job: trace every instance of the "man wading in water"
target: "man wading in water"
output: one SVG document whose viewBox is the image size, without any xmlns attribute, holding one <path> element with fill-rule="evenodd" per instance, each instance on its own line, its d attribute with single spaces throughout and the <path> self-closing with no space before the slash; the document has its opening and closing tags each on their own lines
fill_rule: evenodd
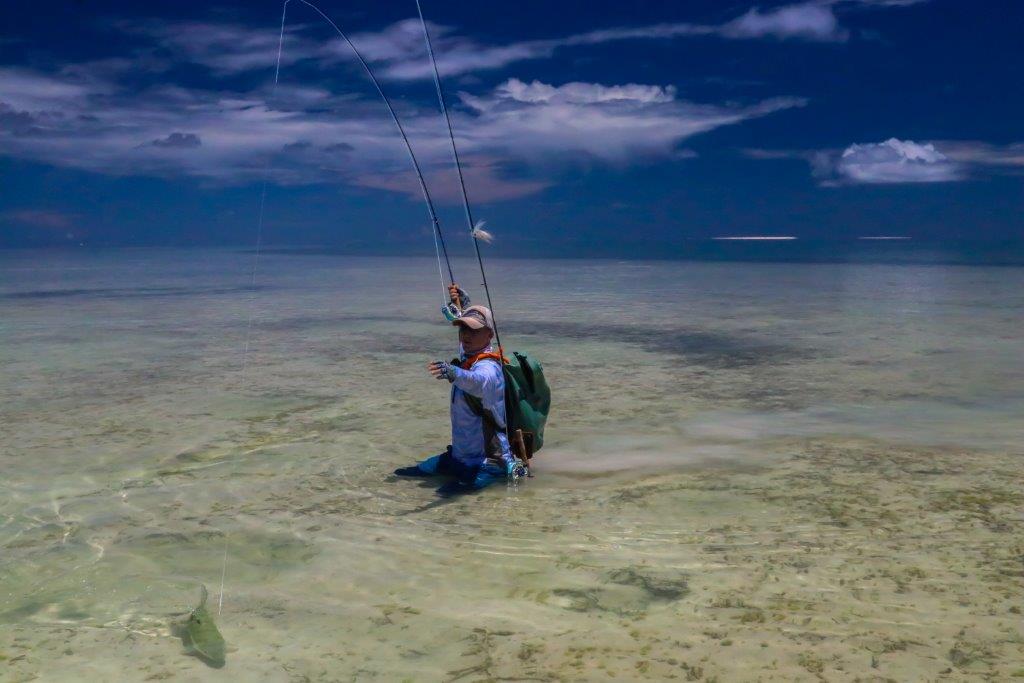
<svg viewBox="0 0 1024 683">
<path fill-rule="evenodd" d="M 396 469 L 395 475 L 411 477 L 448 476 L 455 478 L 437 489 L 438 494 L 445 497 L 479 490 L 508 476 L 523 476 L 526 468 L 511 452 L 505 428 L 505 379 L 500 355 L 493 349 L 494 324 L 490 310 L 483 306 L 468 306 L 452 324 L 458 327 L 461 353 L 457 363 L 435 361 L 428 364 L 428 370 L 436 379 L 445 379 L 452 384 L 450 411 L 452 430 L 452 442 L 445 452 L 431 457 L 413 466 Z M 453 284 L 450 290 L 454 301 L 469 302 L 464 293 Z"/>
</svg>

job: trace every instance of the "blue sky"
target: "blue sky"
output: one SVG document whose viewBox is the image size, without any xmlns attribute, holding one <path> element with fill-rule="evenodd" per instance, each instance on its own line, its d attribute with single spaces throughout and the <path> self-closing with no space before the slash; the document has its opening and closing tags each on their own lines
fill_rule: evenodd
<svg viewBox="0 0 1024 683">
<path fill-rule="evenodd" d="M 493 250 L 514 253 L 659 255 L 696 240 L 733 235 L 789 235 L 822 241 L 892 234 L 939 242 L 1020 239 L 1024 194 L 1024 49 L 1019 37 L 1024 4 L 935 0 L 816 0 L 798 3 L 525 1 L 510 4 L 425 1 L 475 212 L 498 237 Z M 407 253 L 432 250 L 424 205 L 394 124 L 347 48 L 316 14 L 294 0 L 289 4 L 279 86 L 272 89 L 281 2 L 56 2 L 42 8 L 22 2 L 7 8 L 0 50 L 0 246 L 250 244 L 254 241 L 262 178 L 268 176 L 265 243 Z M 359 3 L 326 0 L 316 4 L 350 34 L 393 99 L 438 202 L 443 226 L 458 250 L 467 247 L 456 181 L 413 2 Z"/>
</svg>

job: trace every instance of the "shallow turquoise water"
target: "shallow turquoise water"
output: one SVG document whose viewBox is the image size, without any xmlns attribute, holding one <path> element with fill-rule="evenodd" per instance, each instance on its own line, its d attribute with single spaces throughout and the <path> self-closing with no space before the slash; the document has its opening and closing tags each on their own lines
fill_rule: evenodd
<svg viewBox="0 0 1024 683">
<path fill-rule="evenodd" d="M 137 681 L 141 673 L 210 674 L 269 680 L 285 675 L 434 679 L 518 674 L 572 678 L 576 631 L 610 648 L 643 622 L 660 638 L 693 607 L 683 597 L 699 590 L 741 590 L 745 568 L 761 559 L 718 561 L 696 550 L 711 545 L 794 548 L 820 534 L 861 542 L 862 536 L 813 518 L 797 522 L 747 496 L 685 483 L 723 476 L 765 476 L 807 442 L 843 444 L 856 438 L 901 449 L 961 449 L 964 453 L 1018 455 L 1024 438 L 1024 355 L 1020 351 L 1024 269 L 926 265 L 704 263 L 585 261 L 493 261 L 488 274 L 506 347 L 527 349 L 544 361 L 554 392 L 554 409 L 536 477 L 514 490 L 502 489 L 434 508 L 432 489 L 388 479 L 391 470 L 444 448 L 447 390 L 425 374 L 424 362 L 453 354 L 455 337 L 437 313 L 441 292 L 432 260 L 264 254 L 254 291 L 249 287 L 252 254 L 222 250 L 103 250 L 83 252 L 0 251 L 0 630 L 8 631 L 0 655 L 10 658 L 27 646 L 17 674 L 73 679 L 75 673 Z M 170 616 L 192 606 L 203 583 L 217 601 L 225 550 L 227 571 L 221 627 L 233 650 L 224 671 L 206 671 L 169 633 Z M 479 303 L 483 297 L 469 262 L 457 264 Z M 760 658 L 737 651 L 733 664 L 754 670 Z"/>
</svg>

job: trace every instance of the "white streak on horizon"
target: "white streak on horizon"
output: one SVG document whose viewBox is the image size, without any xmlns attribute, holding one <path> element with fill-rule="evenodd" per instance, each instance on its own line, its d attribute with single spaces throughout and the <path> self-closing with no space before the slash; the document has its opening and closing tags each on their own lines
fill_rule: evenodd
<svg viewBox="0 0 1024 683">
<path fill-rule="evenodd" d="M 798 239 L 794 236 L 723 236 L 721 237 L 714 237 L 713 240 L 726 241 L 789 241 Z"/>
</svg>

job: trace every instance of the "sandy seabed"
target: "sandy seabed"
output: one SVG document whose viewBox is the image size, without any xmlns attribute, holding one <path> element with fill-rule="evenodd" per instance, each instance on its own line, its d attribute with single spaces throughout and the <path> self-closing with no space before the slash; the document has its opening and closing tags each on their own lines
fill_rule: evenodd
<svg viewBox="0 0 1024 683">
<path fill-rule="evenodd" d="M 24 296 L 72 288 L 65 282 L 6 290 L 3 334 L 5 395 L 0 407 L 0 677 L 4 680 L 484 681 L 488 680 L 893 681 L 1011 680 L 1024 675 L 1024 496 L 1020 382 L 1024 376 L 1013 322 L 1021 311 L 1020 273 L 1012 269 L 852 270 L 831 290 L 828 272 L 760 267 L 760 300 L 725 307 L 737 272 L 700 264 L 644 266 L 674 302 L 690 291 L 686 307 L 665 317 L 663 304 L 614 311 L 612 291 L 635 279 L 637 265 L 580 264 L 556 290 L 561 298 L 540 313 L 528 299 L 507 308 L 510 344 L 543 358 L 556 396 L 548 440 L 529 481 L 441 504 L 430 482 L 395 480 L 389 473 L 445 444 L 446 389 L 423 374 L 424 360 L 450 352 L 449 331 L 423 316 L 418 299 L 384 315 L 353 314 L 386 267 L 397 291 L 411 290 L 402 277 L 424 265 L 360 260 L 270 264 L 245 372 L 238 365 L 247 290 L 222 286 L 223 256 L 209 256 L 210 271 L 181 275 L 120 289 L 113 295 Z M 224 555 L 227 559 L 223 610 L 216 620 L 230 650 L 219 670 L 187 652 L 174 627 L 208 585 L 215 615 Z M 535 264 L 509 263 L 494 278 L 538 277 Z M 631 322 L 655 312 L 662 327 L 638 330 Z M 155 270 L 147 255 L 135 267 Z"/>
</svg>

